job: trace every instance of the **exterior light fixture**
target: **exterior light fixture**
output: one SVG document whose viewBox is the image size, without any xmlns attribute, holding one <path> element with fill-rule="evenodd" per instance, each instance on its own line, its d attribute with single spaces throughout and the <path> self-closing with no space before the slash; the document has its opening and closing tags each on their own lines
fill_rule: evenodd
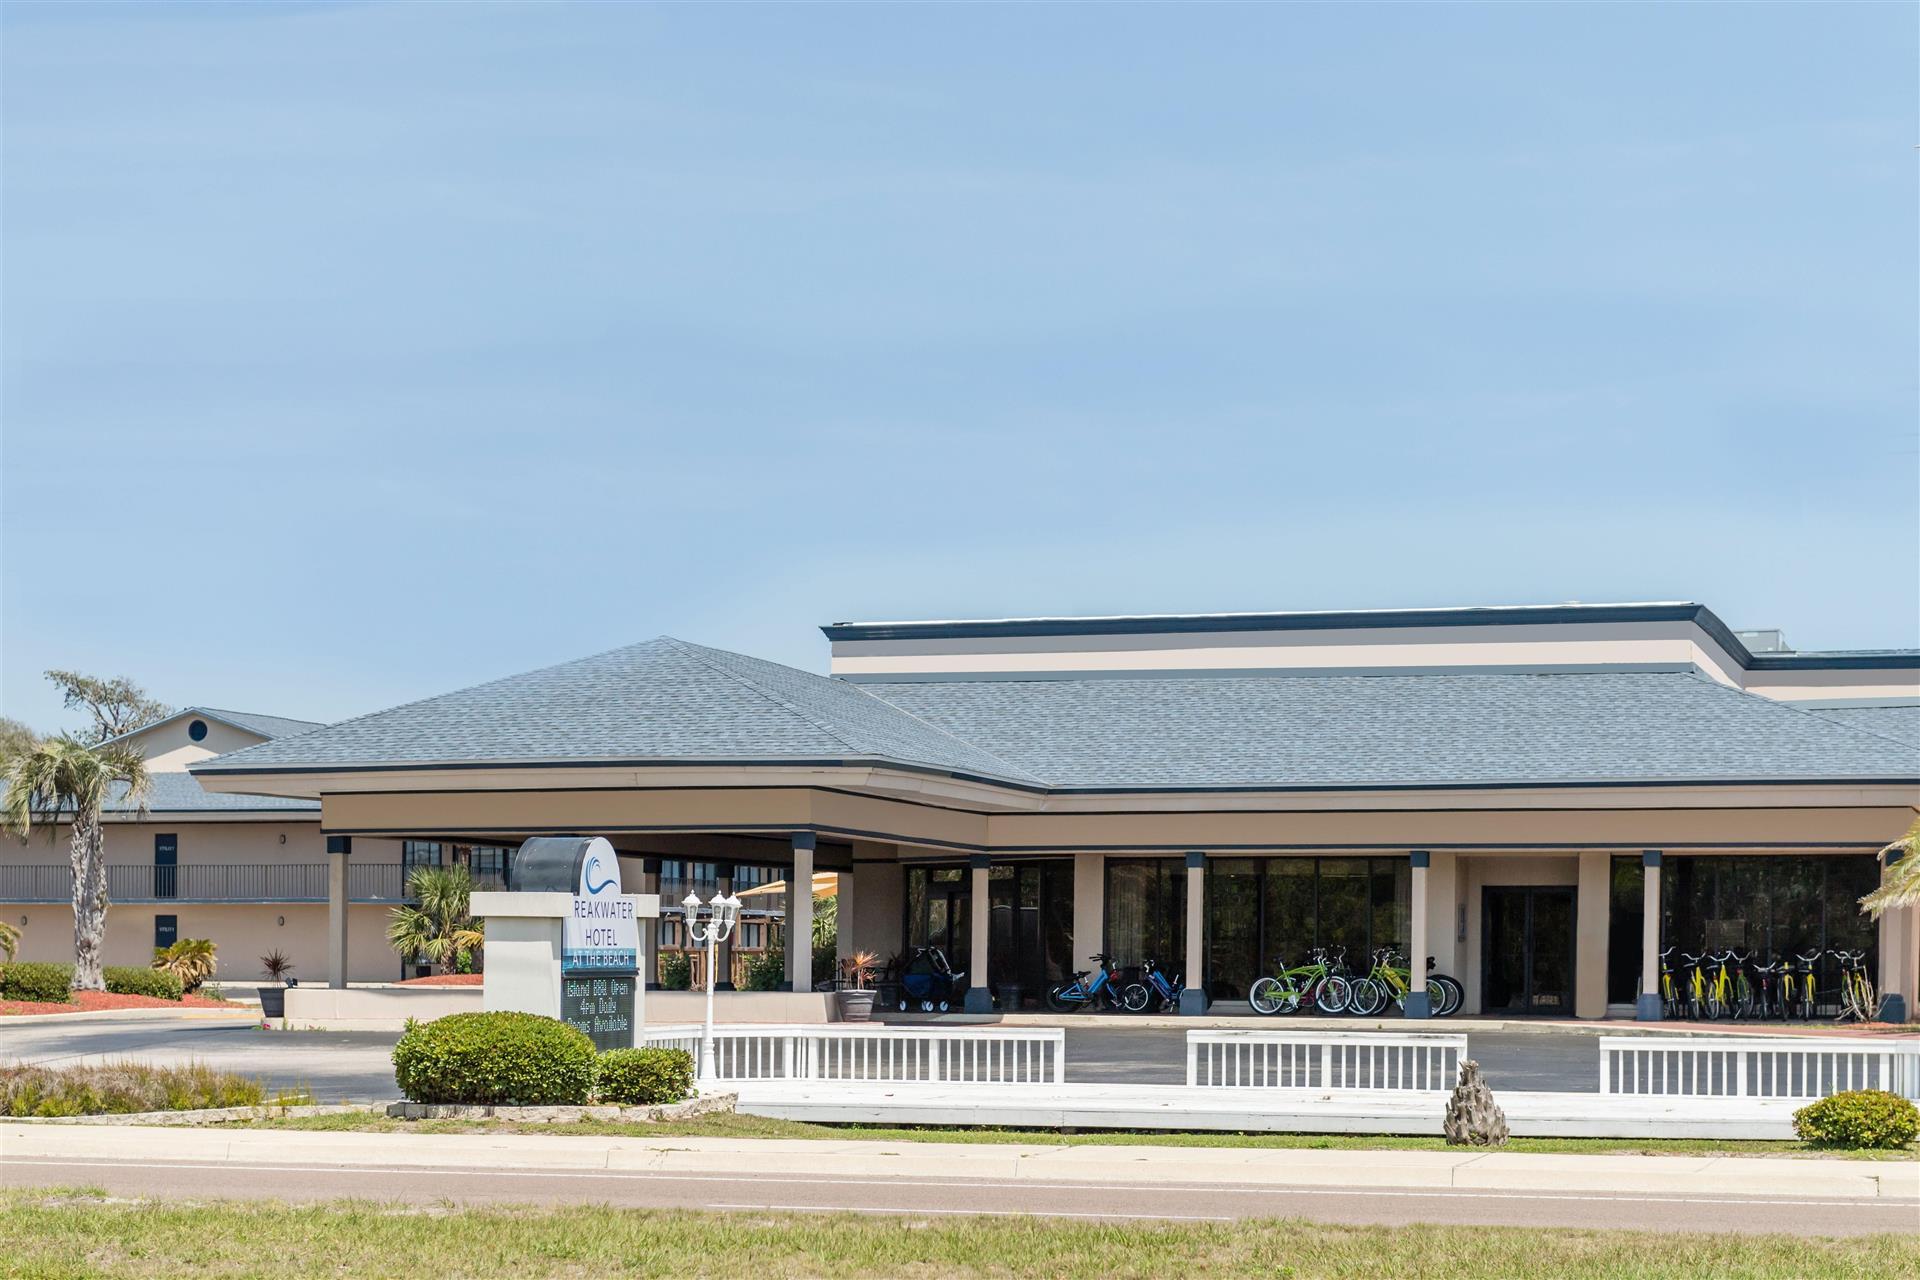
<svg viewBox="0 0 1920 1280">
<path fill-rule="evenodd" d="M 706 904 L 707 916 L 704 923 L 698 918 L 702 904 L 698 896 L 690 892 L 681 904 L 686 920 L 685 929 L 689 942 L 706 948 L 706 987 L 705 1010 L 698 1067 L 698 1082 L 711 1087 L 716 1077 L 713 1031 L 713 997 L 717 976 L 715 972 L 717 944 L 730 936 L 738 919 L 741 901 L 735 896 L 717 894 Z"/>
</svg>

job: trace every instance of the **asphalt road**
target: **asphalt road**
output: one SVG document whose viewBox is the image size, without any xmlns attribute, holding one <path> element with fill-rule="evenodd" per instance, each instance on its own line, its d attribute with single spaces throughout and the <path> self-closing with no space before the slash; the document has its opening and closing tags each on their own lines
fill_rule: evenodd
<svg viewBox="0 0 1920 1280">
<path fill-rule="evenodd" d="M 945 1179 L 576 1171 L 541 1169 L 394 1169 L 334 1165 L 199 1163 L 181 1160 L 0 1159 L 0 1185 L 11 1187 L 97 1186 L 112 1195 L 170 1197 L 271 1199 L 297 1203 L 353 1197 L 415 1204 L 590 1203 L 633 1208 L 882 1213 L 919 1217 L 965 1214 L 1018 1215 L 1125 1220 L 1224 1221 L 1255 1217 L 1300 1217 L 1333 1224 L 1451 1224 L 1824 1235 L 1912 1231 L 1920 1227 L 1912 1201 L 1641 1195 L 1478 1190 L 1441 1191 L 1356 1188 L 1050 1183 L 1031 1180 Z"/>
<path fill-rule="evenodd" d="M 163 1063 L 194 1061 L 267 1080 L 270 1087 L 305 1087 L 322 1101 L 375 1101 L 396 1097 L 389 1055 L 397 1032 L 266 1032 L 251 1024 L 182 1020 L 26 1024 L 0 1028 L 0 1058 L 45 1064 L 93 1063 L 124 1058 Z M 1597 1032 L 1471 1032 L 1468 1048 L 1494 1089 L 1595 1092 L 1598 1072 Z M 1184 1082 L 1184 1034 L 1181 1030 L 1098 1026 L 1067 1029 L 1067 1077 L 1070 1082 L 1176 1084 Z"/>
</svg>

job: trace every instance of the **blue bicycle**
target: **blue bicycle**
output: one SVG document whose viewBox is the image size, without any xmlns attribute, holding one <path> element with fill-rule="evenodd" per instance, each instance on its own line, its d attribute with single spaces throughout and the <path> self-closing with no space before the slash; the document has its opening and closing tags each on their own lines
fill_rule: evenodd
<svg viewBox="0 0 1920 1280">
<path fill-rule="evenodd" d="M 1123 1007 L 1133 1013 L 1144 1013 L 1151 1004 L 1160 1012 L 1176 1010 L 1184 987 L 1180 974 L 1168 979 L 1154 960 L 1148 960 L 1142 967 L 1143 980 L 1129 985 L 1122 994 Z"/>
<path fill-rule="evenodd" d="M 1072 981 L 1050 987 L 1046 996 L 1048 1007 L 1055 1012 L 1092 1008 L 1104 1001 L 1107 1006 L 1116 1009 L 1125 1007 L 1123 992 L 1114 981 L 1110 965 L 1111 955 L 1097 954 L 1091 957 L 1100 966 L 1097 971 L 1076 971 Z"/>
</svg>

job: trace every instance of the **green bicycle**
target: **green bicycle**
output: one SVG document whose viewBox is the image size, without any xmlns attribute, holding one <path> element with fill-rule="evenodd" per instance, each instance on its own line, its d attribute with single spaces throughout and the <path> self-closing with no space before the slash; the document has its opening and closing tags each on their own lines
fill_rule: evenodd
<svg viewBox="0 0 1920 1280">
<path fill-rule="evenodd" d="M 1359 1016 L 1372 1016 L 1382 1011 L 1389 1002 L 1403 1009 L 1410 989 L 1411 970 L 1394 966 L 1392 962 L 1401 958 L 1391 947 L 1373 951 L 1371 970 L 1367 976 L 1354 982 L 1348 1008 Z M 1449 991 L 1436 977 L 1428 976 L 1426 987 L 1430 1010 L 1440 1017 L 1449 1004 Z"/>
<path fill-rule="evenodd" d="M 1311 952 L 1312 962 L 1289 969 L 1281 957 L 1275 957 L 1276 975 L 1259 978 L 1249 990 L 1249 1004 L 1261 1015 L 1294 1014 L 1305 1004 L 1312 1004 L 1317 1012 L 1336 1015 L 1347 1009 L 1350 992 L 1349 980 L 1337 972 L 1337 961 L 1330 963 L 1325 948 L 1316 948 Z"/>
</svg>

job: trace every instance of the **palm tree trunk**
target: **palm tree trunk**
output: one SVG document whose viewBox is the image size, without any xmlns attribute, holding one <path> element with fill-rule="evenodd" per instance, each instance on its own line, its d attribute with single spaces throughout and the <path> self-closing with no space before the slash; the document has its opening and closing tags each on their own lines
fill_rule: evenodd
<svg viewBox="0 0 1920 1280">
<path fill-rule="evenodd" d="M 104 991 L 102 957 L 105 923 L 108 904 L 102 828 L 97 810 L 82 808 L 74 816 L 70 841 L 70 858 L 73 885 L 74 949 L 73 989 L 78 990 Z"/>
</svg>

